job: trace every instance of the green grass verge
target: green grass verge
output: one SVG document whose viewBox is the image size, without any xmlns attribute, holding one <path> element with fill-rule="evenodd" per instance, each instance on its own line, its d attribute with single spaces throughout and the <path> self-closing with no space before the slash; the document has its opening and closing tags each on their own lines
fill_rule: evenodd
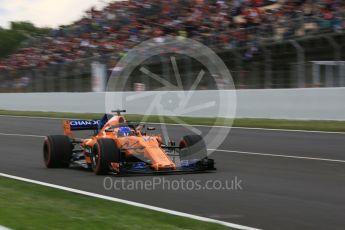
<svg viewBox="0 0 345 230">
<path fill-rule="evenodd" d="M 215 229 L 230 229 L 221 225 L 203 222 L 187 218 L 162 213 L 146 209 L 90 197 L 42 186 L 0 177 L 0 225 L 17 230 L 22 229 L 28 230 L 33 229 L 115 229 Z"/>
<path fill-rule="evenodd" d="M 320 131 L 341 132 L 345 132 L 345 121 L 324 121 L 314 120 L 310 121 L 306 120 L 293 120 L 271 119 L 236 119 L 232 122 L 234 127 L 261 128 L 279 129 L 298 130 Z M 12 111 L 0 110 L 0 115 L 28 116 L 48 117 L 65 118 L 93 119 L 98 119 L 104 114 L 89 113 L 91 114 L 71 113 L 49 112 L 38 112 L 16 111 Z M 196 125 L 218 125 L 231 124 L 232 119 L 220 118 L 219 119 L 213 118 L 204 118 L 200 117 L 196 118 L 190 117 L 177 117 L 182 121 L 187 124 Z M 128 120 L 135 121 L 141 121 L 142 116 L 138 115 L 129 114 L 125 116 Z M 159 123 L 160 121 L 159 116 L 149 116 L 146 122 L 152 122 Z M 166 124 L 167 123 L 176 124 L 176 120 L 168 117 L 163 117 Z"/>
</svg>

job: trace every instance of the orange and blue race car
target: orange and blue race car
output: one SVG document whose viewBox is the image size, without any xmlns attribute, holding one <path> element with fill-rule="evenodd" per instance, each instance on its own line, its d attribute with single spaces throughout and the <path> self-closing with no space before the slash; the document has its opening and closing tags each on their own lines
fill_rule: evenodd
<svg viewBox="0 0 345 230">
<path fill-rule="evenodd" d="M 87 168 L 92 170 L 96 175 L 102 175 L 110 173 L 119 175 L 129 173 L 154 173 L 195 172 L 215 170 L 214 164 L 214 160 L 207 157 L 207 152 L 206 145 L 202 137 L 198 135 L 187 135 L 182 138 L 178 146 L 174 142 L 169 140 L 168 143 L 164 143 L 160 134 L 152 134 L 156 128 L 151 127 L 145 128 L 144 124 L 129 122 L 121 114 L 126 110 L 116 110 L 114 115 L 105 114 L 103 118 L 99 120 L 67 120 L 63 121 L 64 135 L 53 135 L 45 137 L 43 148 L 43 152 L 44 162 L 47 168 L 65 168 L 74 166 Z M 93 131 L 93 135 L 89 138 L 83 139 L 75 137 L 72 131 L 77 131 L 80 130 L 89 130 Z"/>
</svg>

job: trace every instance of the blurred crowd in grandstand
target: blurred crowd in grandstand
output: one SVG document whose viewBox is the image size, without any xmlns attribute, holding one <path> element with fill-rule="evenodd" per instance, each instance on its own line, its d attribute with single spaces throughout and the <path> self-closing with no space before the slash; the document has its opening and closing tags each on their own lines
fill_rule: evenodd
<svg viewBox="0 0 345 230">
<path fill-rule="evenodd" d="M 100 55 L 115 53 L 121 56 L 134 45 L 151 38 L 169 35 L 192 38 L 212 47 L 218 46 L 225 50 L 243 46 L 250 46 L 249 51 L 244 58 L 250 59 L 253 54 L 258 51 L 258 44 L 265 41 L 269 42 L 323 31 L 336 32 L 345 29 L 345 1 L 341 0 L 256 0 L 158 0 L 130 0 L 112 2 L 100 11 L 93 8 L 86 12 L 84 17 L 71 25 L 61 27 L 52 31 L 47 35 L 33 40 L 23 48 L 19 50 L 6 59 L 0 61 L 0 70 L 14 70 L 23 68 L 44 67 L 49 65 L 69 62 L 79 59 Z"/>
</svg>

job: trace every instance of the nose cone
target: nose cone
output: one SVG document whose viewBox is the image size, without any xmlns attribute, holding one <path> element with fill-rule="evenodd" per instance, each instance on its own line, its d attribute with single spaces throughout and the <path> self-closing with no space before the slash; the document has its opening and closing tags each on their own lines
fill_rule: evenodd
<svg viewBox="0 0 345 230">
<path fill-rule="evenodd" d="M 176 169 L 176 165 L 173 163 L 167 165 L 159 164 L 161 163 L 156 163 L 152 165 L 152 167 L 155 171 L 168 170 L 166 169 L 174 170 Z"/>
</svg>

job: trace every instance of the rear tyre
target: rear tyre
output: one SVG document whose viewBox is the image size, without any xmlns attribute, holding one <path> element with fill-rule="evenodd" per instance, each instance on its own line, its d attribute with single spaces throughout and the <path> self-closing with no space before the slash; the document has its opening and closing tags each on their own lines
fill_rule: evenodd
<svg viewBox="0 0 345 230">
<path fill-rule="evenodd" d="M 114 140 L 110 139 L 99 139 L 95 145 L 94 145 L 92 157 L 92 169 L 96 175 L 103 175 L 107 174 L 110 170 L 111 162 L 119 163 L 120 161 L 120 152 L 115 143 Z"/>
<path fill-rule="evenodd" d="M 70 161 L 72 154 L 72 149 L 73 147 L 69 137 L 62 135 L 50 135 L 52 136 L 47 136 L 44 142 L 43 147 L 43 152 L 44 162 L 47 168 L 65 168 L 69 167 Z"/>
</svg>

